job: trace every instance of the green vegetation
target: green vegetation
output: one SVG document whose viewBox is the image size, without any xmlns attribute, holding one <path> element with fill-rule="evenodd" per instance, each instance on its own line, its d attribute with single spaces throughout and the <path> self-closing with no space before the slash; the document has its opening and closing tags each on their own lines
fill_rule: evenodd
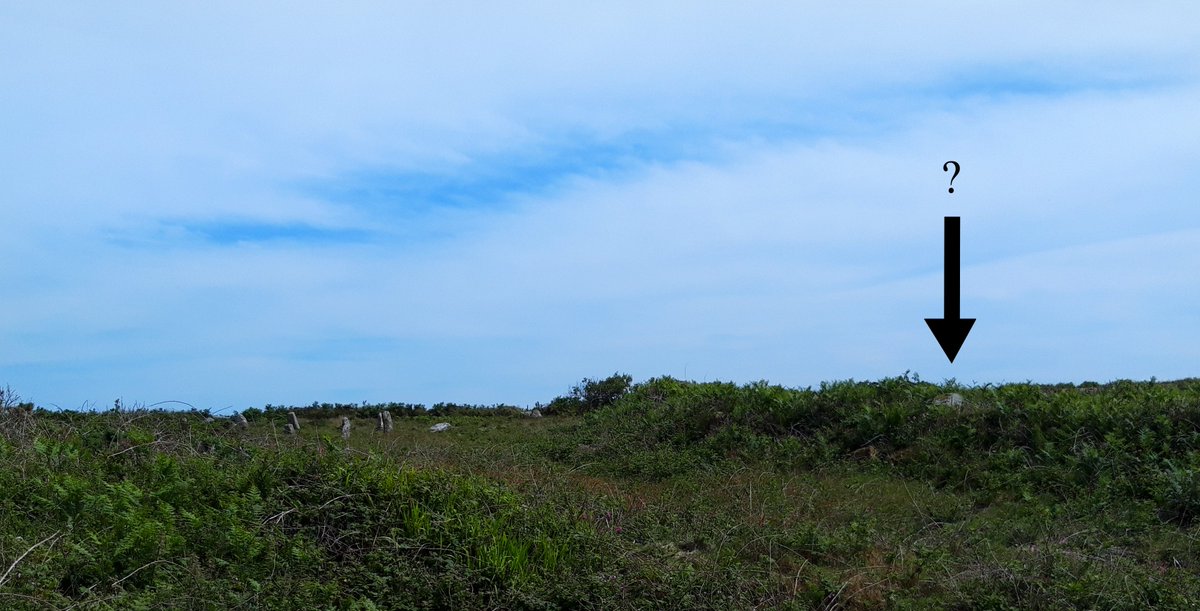
<svg viewBox="0 0 1200 611">
<path fill-rule="evenodd" d="M 585 381 L 544 407 L 545 419 L 505 406 L 334 405 L 248 410 L 249 430 L 199 412 L 115 408 L 103 413 L 49 412 L 23 403 L 5 386 L 0 406 L 0 609 L 750 609 L 922 609 L 1197 608 L 1200 600 L 1200 380 L 1045 386 L 1026 384 L 975 387 L 924 382 L 908 375 L 874 382 L 835 382 L 811 389 L 654 379 L 638 384 L 621 375 Z M 381 409 L 396 416 L 394 432 L 375 432 L 373 420 Z M 283 433 L 289 408 L 301 417 L 299 436 Z M 336 432 L 344 414 L 354 421 L 349 443 Z M 427 430 L 441 420 L 454 426 L 441 434 Z"/>
</svg>

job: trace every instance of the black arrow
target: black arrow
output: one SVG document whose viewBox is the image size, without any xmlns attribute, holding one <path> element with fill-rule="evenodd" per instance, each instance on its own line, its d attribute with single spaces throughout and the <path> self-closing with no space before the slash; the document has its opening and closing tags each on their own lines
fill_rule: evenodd
<svg viewBox="0 0 1200 611">
<path fill-rule="evenodd" d="M 944 277 L 944 319 L 926 318 L 926 322 L 951 363 L 955 358 L 975 322 L 974 318 L 960 319 L 960 217 L 944 217 L 945 242 L 944 247 L 945 268 Z"/>
</svg>

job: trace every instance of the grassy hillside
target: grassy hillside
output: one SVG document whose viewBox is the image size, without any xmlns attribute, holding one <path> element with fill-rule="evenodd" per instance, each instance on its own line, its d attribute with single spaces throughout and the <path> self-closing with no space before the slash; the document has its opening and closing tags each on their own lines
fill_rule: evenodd
<svg viewBox="0 0 1200 611">
<path fill-rule="evenodd" d="M 284 434 L 287 408 L 248 410 L 245 430 L 204 413 L 117 409 L 101 413 L 47 412 L 27 405 L 5 409 L 0 423 L 0 608 L 26 609 L 457 609 L 660 608 L 909 609 L 1194 608 L 1200 605 L 1196 517 L 1200 514 L 1200 382 L 1120 382 L 1082 387 L 935 385 L 906 376 L 873 382 L 837 382 L 810 389 L 653 379 L 633 386 L 626 376 L 585 382 L 543 408 L 549 417 L 532 419 L 513 407 L 315 405 L 302 409 L 299 435 Z M 394 413 L 396 429 L 386 433 L 373 430 L 379 409 Z M 337 431 L 343 415 L 354 424 L 348 442 Z M 429 432 L 431 423 L 451 422 L 447 432 Z"/>
</svg>

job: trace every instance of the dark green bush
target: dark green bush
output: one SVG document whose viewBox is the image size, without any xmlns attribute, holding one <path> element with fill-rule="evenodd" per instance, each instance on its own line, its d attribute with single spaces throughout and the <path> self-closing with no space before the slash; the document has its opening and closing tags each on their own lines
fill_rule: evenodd
<svg viewBox="0 0 1200 611">
<path fill-rule="evenodd" d="M 584 379 L 577 385 L 573 387 L 569 395 L 565 397 L 558 397 L 542 408 L 544 415 L 577 415 L 592 412 L 613 405 L 623 396 L 629 392 L 633 378 L 626 374 L 616 373 L 602 380 Z"/>
<path fill-rule="evenodd" d="M 874 382 L 824 382 L 819 389 L 789 389 L 760 382 L 741 386 L 723 382 L 697 383 L 657 377 L 632 387 L 607 407 L 590 411 L 585 401 L 586 382 L 565 402 L 588 414 L 576 435 L 579 444 L 591 448 L 599 467 L 613 473 L 666 477 L 709 462 L 731 459 L 811 466 L 832 460 L 871 456 L 903 475 L 991 497 L 1047 494 L 1063 500 L 1100 491 L 1124 499 L 1156 502 L 1163 520 L 1188 525 L 1200 511 L 1200 465 L 1179 459 L 1200 454 L 1200 385 L 1191 380 L 1169 384 L 1121 381 L 1100 387 L 1046 387 L 1028 383 L 968 388 L 952 382 L 937 386 L 906 375 Z M 939 405 L 935 399 L 953 391 L 965 397 L 963 406 Z"/>
</svg>

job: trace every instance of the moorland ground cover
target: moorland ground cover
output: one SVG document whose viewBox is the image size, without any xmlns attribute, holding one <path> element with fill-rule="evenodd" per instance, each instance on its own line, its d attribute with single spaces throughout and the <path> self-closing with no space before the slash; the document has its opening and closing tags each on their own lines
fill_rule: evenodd
<svg viewBox="0 0 1200 611">
<path fill-rule="evenodd" d="M 16 609 L 764 609 L 921 609 L 1194 608 L 1200 604 L 1196 521 L 1200 513 L 1200 381 L 1108 383 L 1077 386 L 932 384 L 907 375 L 874 382 L 834 382 L 811 389 L 654 379 L 635 384 L 625 375 L 586 381 L 541 408 L 543 419 L 503 406 L 330 405 L 246 410 L 246 430 L 205 412 L 120 407 L 102 412 L 52 412 L 8 400 L 0 420 L 0 607 Z M 381 408 L 395 415 L 395 431 L 375 432 L 374 419 Z M 297 436 L 283 433 L 289 409 L 301 418 Z M 343 415 L 354 423 L 349 441 L 337 432 Z M 450 422 L 450 431 L 429 432 L 434 422 Z"/>
</svg>

